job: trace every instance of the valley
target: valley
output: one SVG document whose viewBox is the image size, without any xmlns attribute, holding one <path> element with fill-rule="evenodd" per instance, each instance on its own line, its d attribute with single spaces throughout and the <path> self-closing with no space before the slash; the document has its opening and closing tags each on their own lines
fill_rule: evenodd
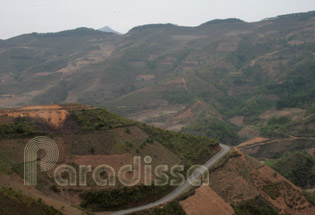
<svg viewBox="0 0 315 215">
<path fill-rule="evenodd" d="M 0 214 L 24 214 L 79 215 L 127 214 L 140 215 L 286 215 L 315 215 L 315 11 L 284 15 L 253 22 L 248 22 L 235 18 L 213 20 L 193 27 L 188 27 L 171 24 L 151 24 L 135 27 L 123 35 L 107 27 L 99 30 L 84 27 L 52 33 L 30 33 L 0 41 Z M 47 171 L 36 170 L 37 186 L 24 186 L 25 165 L 25 146 L 32 138 L 45 136 L 56 143 L 59 157 L 55 166 Z M 67 165 L 74 173 L 75 183 L 62 186 L 56 182 L 56 168 Z M 32 162 L 38 168 L 49 154 L 40 148 Z M 191 187 L 191 181 L 198 182 L 208 172 L 209 182 Z M 72 178 L 71 171 L 57 176 L 67 182 Z M 199 173 L 189 172 L 194 165 L 203 165 Z M 167 178 L 166 182 L 160 186 L 152 183 Z M 120 175 L 135 186 L 126 186 Z M 135 163 L 136 159 L 140 160 L 139 167 Z M 171 185 L 179 181 L 178 187 Z M 87 168 L 85 174 L 81 166 Z"/>
</svg>

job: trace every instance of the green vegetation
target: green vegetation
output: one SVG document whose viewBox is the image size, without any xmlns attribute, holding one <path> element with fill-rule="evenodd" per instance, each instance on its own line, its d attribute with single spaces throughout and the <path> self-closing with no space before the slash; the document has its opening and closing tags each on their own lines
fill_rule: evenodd
<svg viewBox="0 0 315 215">
<path fill-rule="evenodd" d="M 278 188 L 278 184 L 271 184 L 267 185 L 264 185 L 263 187 L 263 191 L 268 195 L 274 200 L 278 198 L 281 194 Z"/>
<path fill-rule="evenodd" d="M 272 159 L 268 159 L 270 160 L 265 161 L 264 164 L 270 167 L 278 160 Z"/>
<path fill-rule="evenodd" d="M 288 74 L 285 81 L 283 83 L 279 84 L 270 85 L 269 87 L 273 93 L 277 93 L 281 99 L 277 103 L 277 107 L 280 109 L 286 107 L 305 107 L 305 105 L 312 105 L 315 101 L 315 95 L 314 97 L 315 91 L 315 63 L 312 59 L 306 58 L 295 64 L 292 70 Z"/>
<path fill-rule="evenodd" d="M 98 108 L 96 109 L 73 111 L 71 115 L 73 119 L 79 123 L 84 132 L 94 132 L 95 130 L 106 131 L 116 128 L 124 128 L 125 132 L 132 135 L 130 127 L 131 125 L 138 127 L 144 131 L 149 137 L 145 140 L 139 143 L 128 141 L 123 141 L 121 144 L 122 147 L 128 150 L 134 146 L 136 146 L 136 153 L 140 153 L 140 150 L 144 149 L 149 144 L 153 144 L 155 140 L 177 155 L 184 163 L 187 167 L 194 164 L 200 163 L 208 158 L 213 154 L 215 148 L 219 144 L 215 141 L 205 137 L 190 135 L 192 134 L 184 134 L 161 129 L 141 123 L 136 122 L 122 117 L 103 109 Z M 92 153 L 90 148 L 89 153 Z"/>
<path fill-rule="evenodd" d="M 308 108 L 307 111 L 306 116 L 308 116 L 315 115 L 315 107 L 313 106 L 312 106 Z"/>
<path fill-rule="evenodd" d="M 32 99 L 32 102 L 36 104 L 57 104 L 62 102 L 67 98 L 68 94 L 67 88 L 67 84 L 65 81 L 61 81 L 58 85 L 53 87 L 49 89 L 43 94 L 36 96 Z"/>
<path fill-rule="evenodd" d="M 174 104 L 187 104 L 185 105 L 192 103 L 194 100 L 194 98 L 191 92 L 187 91 L 183 89 L 184 90 L 168 90 L 163 92 L 163 98 L 167 100 L 169 103 Z"/>
<path fill-rule="evenodd" d="M 92 145 L 89 149 L 89 153 L 94 154 L 95 150 L 95 149 Z"/>
<path fill-rule="evenodd" d="M 73 111 L 71 115 L 78 121 L 81 126 L 83 130 L 87 131 L 100 130 L 108 130 L 114 128 L 128 127 L 128 126 L 136 124 L 133 120 L 129 120 L 118 115 L 108 111 L 105 109 L 95 108 L 97 109 L 84 109 L 80 111 Z"/>
<path fill-rule="evenodd" d="M 291 121 L 291 117 L 289 116 L 282 116 L 278 117 L 273 117 L 268 120 L 268 125 L 283 125 Z"/>
<path fill-rule="evenodd" d="M 4 123 L 0 123 L 0 138 L 4 138 L 8 139 L 20 137 L 29 137 L 38 136 L 46 134 L 45 132 L 38 128 L 36 126 L 30 119 L 26 118 L 14 118 L 13 122 L 2 124 Z"/>
<path fill-rule="evenodd" d="M 278 215 L 277 209 L 272 206 L 271 203 L 270 203 L 261 196 L 258 196 L 253 199 L 247 200 L 248 201 L 243 201 L 240 203 L 231 205 L 234 207 L 235 215 L 254 215 L 252 214 L 259 215 Z"/>
<path fill-rule="evenodd" d="M 314 206 L 315 206 L 315 191 L 310 192 L 312 191 L 303 191 L 303 194 L 306 199 Z"/>
<path fill-rule="evenodd" d="M 241 68 L 244 64 L 245 63 L 259 55 L 263 53 L 267 47 L 259 47 L 250 40 L 252 39 L 246 36 L 242 35 L 241 41 L 239 42 L 237 50 L 229 55 L 229 58 L 234 64 L 237 68 Z"/>
<path fill-rule="evenodd" d="M 0 173 L 6 174 L 10 174 L 12 169 L 10 160 L 5 153 L 4 153 L 0 151 Z"/>
<path fill-rule="evenodd" d="M 35 35 L 39 37 L 57 37 L 70 36 L 74 36 L 91 35 L 97 35 L 106 34 L 106 33 L 101 31 L 95 30 L 91 28 L 88 28 L 82 27 L 72 30 L 68 30 L 62 31 L 55 33 L 36 33 L 32 34 Z"/>
<path fill-rule="evenodd" d="M 178 122 L 189 126 L 184 131 L 215 138 L 224 143 L 235 145 L 241 141 L 237 134 L 241 128 L 246 133 L 248 128 L 261 129 L 261 134 L 268 137 L 303 136 L 315 136 L 314 124 L 315 120 L 314 98 L 315 92 L 315 74 L 313 30 L 309 27 L 312 23 L 315 12 L 283 16 L 269 20 L 266 26 L 264 22 L 248 24 L 235 19 L 212 21 L 198 27 L 190 28 L 171 25 L 150 25 L 137 27 L 131 30 L 127 36 L 118 36 L 84 28 L 56 33 L 23 35 L 0 42 L 0 75 L 3 79 L 0 86 L 0 97 L 7 101 L 15 100 L 6 98 L 21 98 L 21 103 L 9 103 L 2 106 L 57 103 L 70 99 L 98 106 L 108 107 L 127 116 L 144 111 L 156 111 L 161 107 L 178 109 L 191 108 L 193 102 L 200 101 L 201 105 L 194 105 L 188 118 Z M 205 138 L 161 130 L 125 119 L 105 110 L 90 110 L 74 111 L 66 122 L 73 126 L 65 127 L 53 133 L 62 133 L 64 129 L 80 131 L 71 147 L 71 152 L 81 155 L 131 152 L 142 155 L 151 145 L 160 143 L 179 157 L 186 166 L 201 162 L 209 157 L 217 146 L 217 142 Z M 289 155 L 278 160 L 267 163 L 299 186 L 313 187 L 314 173 L 311 169 L 315 159 L 305 155 Z M 46 133 L 34 122 L 18 121 L 0 124 L 0 139 L 20 139 Z M 272 118 L 263 126 L 263 120 L 259 115 L 275 107 L 279 108 L 296 107 L 308 110 L 306 116 L 300 121 L 283 117 Z M 7 173 L 12 171 L 12 162 L 4 149 L 0 154 L 0 171 Z M 171 113 L 148 119 L 153 123 L 166 118 L 169 123 L 178 115 Z M 229 123 L 229 119 L 235 116 L 245 116 L 242 126 L 237 127 Z M 148 140 L 133 137 L 137 134 L 135 127 L 141 128 L 149 136 Z M 278 194 L 273 187 L 268 185 L 263 189 L 273 197 Z M 246 169 L 241 169 L 240 174 L 245 178 L 249 177 Z M 142 80 L 141 75 L 150 75 L 151 80 Z M 221 117 L 208 116 L 208 110 Z M 15 165 L 14 171 L 22 171 L 21 166 Z M 258 208 L 257 204 L 249 202 L 249 207 Z M 90 144 L 81 145 L 87 139 L 91 140 Z M 306 144 L 297 146 L 302 150 Z M 63 73 L 57 71 L 64 68 Z"/>
<path fill-rule="evenodd" d="M 190 126 L 189 126 L 182 131 L 187 132 L 191 132 L 196 134 L 205 135 L 208 137 L 216 139 L 225 144 L 236 145 L 240 143 L 240 139 L 238 135 L 237 136 L 238 129 L 237 127 L 227 122 L 221 120 L 216 117 L 208 116 L 206 114 L 202 114 L 196 121 L 192 122 Z"/>
<path fill-rule="evenodd" d="M 22 214 L 27 215 L 62 215 L 62 213 L 52 207 L 47 205 L 40 199 L 36 201 L 33 199 L 29 197 L 24 195 L 20 192 L 17 192 L 10 188 L 8 188 L 0 187 L 0 214 L 5 214 L 18 215 Z"/>
<path fill-rule="evenodd" d="M 272 103 L 262 95 L 257 95 L 259 96 L 254 96 L 248 99 L 249 100 L 240 99 L 240 100 L 239 104 L 235 107 L 234 106 L 230 106 L 227 115 L 232 116 L 238 115 L 242 115 L 248 117 L 253 117 L 257 116 L 262 113 L 266 110 L 270 109 L 271 106 L 272 108 Z"/>
<path fill-rule="evenodd" d="M 105 190 L 95 191 L 83 191 L 80 195 L 83 200 L 80 207 L 88 208 L 94 211 L 107 210 L 117 209 L 125 207 L 129 204 L 133 205 L 142 201 L 146 201 L 149 199 L 156 199 L 164 193 L 169 190 L 169 186 L 148 186 L 140 185 L 142 186 L 125 187 L 122 189 Z"/>
<path fill-rule="evenodd" d="M 289 123 L 291 122 L 291 118 L 288 116 L 281 116 L 279 117 L 273 117 L 269 119 L 266 126 L 260 128 L 261 135 L 268 137 L 282 137 L 286 136 L 286 133 L 288 129 Z"/>
<path fill-rule="evenodd" d="M 303 188 L 314 188 L 315 184 L 315 174 L 314 170 L 315 162 L 315 157 L 310 155 L 305 152 L 297 151 L 298 152 L 290 153 L 286 153 L 278 160 L 274 162 L 269 166 L 274 169 L 278 172 L 283 176 L 294 183 L 294 184 Z"/>
<path fill-rule="evenodd" d="M 163 145 L 178 156 L 184 163 L 185 166 L 187 167 L 191 165 L 197 164 L 205 160 L 214 152 L 214 148 L 218 146 L 218 142 L 201 136 L 196 136 L 189 134 L 184 134 L 165 130 L 146 125 L 146 124 L 139 123 L 139 127 L 142 129 L 150 136 L 150 143 L 152 140 L 151 139 L 155 140 Z"/>
<path fill-rule="evenodd" d="M 126 130 L 126 133 L 130 134 L 130 128 L 128 128 L 130 127 L 126 128 L 125 132 Z"/>
</svg>

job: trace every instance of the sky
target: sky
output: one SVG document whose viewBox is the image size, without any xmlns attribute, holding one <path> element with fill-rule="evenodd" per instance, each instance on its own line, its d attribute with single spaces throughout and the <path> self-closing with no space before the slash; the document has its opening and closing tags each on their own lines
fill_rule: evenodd
<svg viewBox="0 0 315 215">
<path fill-rule="evenodd" d="M 258 21 L 268 17 L 274 17 L 278 15 L 315 10 L 315 0 L 0 0 L 0 39 L 5 39 L 22 34 L 36 32 L 44 33 L 47 32 L 54 32 L 82 27 L 88 27 L 97 29 L 105 26 L 109 26 L 118 32 L 125 33 L 133 27 L 146 24 L 159 23 L 171 23 L 183 26 L 197 26 L 203 23 L 214 19 L 235 18 L 239 18 L 245 21 L 250 22 Z"/>
</svg>

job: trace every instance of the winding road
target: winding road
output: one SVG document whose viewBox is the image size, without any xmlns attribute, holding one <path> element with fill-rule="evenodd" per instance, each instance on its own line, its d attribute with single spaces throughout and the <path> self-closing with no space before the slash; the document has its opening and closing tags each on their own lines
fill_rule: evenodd
<svg viewBox="0 0 315 215">
<path fill-rule="evenodd" d="M 133 208 L 123 210 L 110 213 L 107 212 L 106 214 L 117 215 L 123 215 L 135 212 L 140 211 L 159 206 L 160 205 L 173 200 L 180 196 L 185 190 L 191 186 L 191 182 L 193 182 L 197 180 L 206 170 L 204 169 L 202 169 L 198 171 L 198 170 L 187 179 L 183 185 L 179 186 L 174 190 L 166 196 L 152 203 L 151 203 Z M 207 161 L 203 166 L 207 168 L 207 169 L 211 167 L 214 163 L 220 159 L 230 151 L 230 147 L 222 144 L 220 144 L 221 150 Z"/>
</svg>

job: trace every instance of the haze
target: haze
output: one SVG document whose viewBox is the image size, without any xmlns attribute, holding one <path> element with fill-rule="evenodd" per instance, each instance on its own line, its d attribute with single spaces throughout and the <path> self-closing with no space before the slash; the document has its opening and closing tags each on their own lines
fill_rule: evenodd
<svg viewBox="0 0 315 215">
<path fill-rule="evenodd" d="M 130 29 L 135 26 L 154 23 L 171 23 L 184 26 L 196 26 L 209 20 L 227 18 L 239 18 L 249 22 L 258 21 L 267 17 L 273 17 L 282 14 L 311 11 L 315 9 L 315 0 L 267 0 L 263 1 L 259 0 L 153 0 L 71 0 L 2 0 L 0 3 L 0 38 L 5 39 L 25 33 L 38 32 L 53 32 L 80 27 L 100 28 L 104 26 L 108 26 L 125 34 Z"/>
</svg>

